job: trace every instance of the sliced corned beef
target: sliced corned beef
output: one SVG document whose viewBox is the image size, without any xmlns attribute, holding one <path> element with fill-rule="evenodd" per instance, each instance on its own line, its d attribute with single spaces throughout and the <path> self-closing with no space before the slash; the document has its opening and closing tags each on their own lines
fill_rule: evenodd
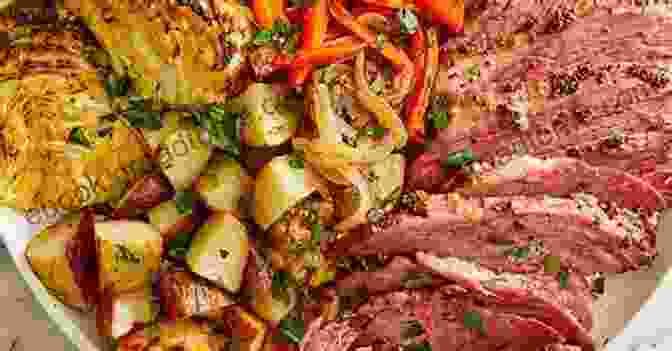
<svg viewBox="0 0 672 351">
<path fill-rule="evenodd" d="M 418 262 L 424 265 L 447 278 L 453 280 L 470 291 L 475 298 L 483 303 L 497 303 L 500 309 L 516 315 L 537 319 L 558 331 L 569 340 L 585 348 L 593 348 L 593 342 L 588 332 L 592 326 L 591 306 L 592 302 L 590 284 L 581 276 L 569 273 L 561 279 L 553 274 L 514 274 L 506 273 L 498 274 L 475 263 L 453 258 L 443 258 L 420 252 L 417 255 Z"/>
<path fill-rule="evenodd" d="M 340 249 L 349 255 L 361 255 L 382 254 L 387 255 L 412 254 L 418 251 L 434 252 L 439 255 L 475 259 L 488 268 L 511 272 L 534 272 L 543 269 L 544 258 L 549 255 L 557 256 L 563 266 L 588 275 L 596 273 L 617 273 L 635 269 L 650 263 L 655 254 L 655 223 L 658 215 L 647 217 L 630 210 L 616 207 L 603 208 L 593 196 L 583 193 L 573 194 L 572 198 L 538 197 L 534 198 L 522 196 L 505 197 L 465 198 L 454 194 L 431 195 L 425 204 L 427 216 L 399 213 L 389 215 L 382 225 L 367 225 L 362 228 L 363 240 L 355 243 L 349 242 Z M 526 251 L 524 258 L 514 252 L 521 250 Z"/>
</svg>

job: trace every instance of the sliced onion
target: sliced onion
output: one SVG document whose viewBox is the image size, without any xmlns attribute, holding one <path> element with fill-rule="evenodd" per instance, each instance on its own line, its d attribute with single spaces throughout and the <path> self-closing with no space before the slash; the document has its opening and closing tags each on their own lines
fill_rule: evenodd
<svg viewBox="0 0 672 351">
<path fill-rule="evenodd" d="M 374 202 L 372 198 L 368 182 L 362 173 L 361 170 L 355 167 L 344 167 L 339 169 L 339 171 L 343 177 L 349 179 L 351 183 L 357 190 L 360 196 L 360 202 L 357 211 L 334 226 L 334 230 L 346 232 L 367 222 L 367 217 L 368 211 L 374 207 Z"/>
<path fill-rule="evenodd" d="M 406 129 L 401 118 L 383 97 L 378 96 L 371 92 L 366 76 L 366 57 L 364 51 L 361 51 L 356 57 L 354 76 L 356 88 L 355 93 L 364 107 L 375 115 L 379 124 L 385 128 L 391 131 L 394 143 L 397 148 L 401 148 L 405 146 L 407 142 L 408 136 Z"/>
</svg>

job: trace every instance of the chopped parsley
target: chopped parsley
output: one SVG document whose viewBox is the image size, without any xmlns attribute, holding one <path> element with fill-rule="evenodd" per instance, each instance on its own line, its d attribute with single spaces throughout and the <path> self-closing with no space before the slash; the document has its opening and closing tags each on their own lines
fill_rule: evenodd
<svg viewBox="0 0 672 351">
<path fill-rule="evenodd" d="M 554 274 L 560 272 L 562 267 L 561 262 L 561 260 L 559 256 L 552 255 L 548 255 L 544 257 L 543 265 L 544 263 L 544 270 L 546 273 L 550 273 Z"/>
<path fill-rule="evenodd" d="M 111 76 L 106 79 L 104 86 L 106 92 L 108 96 L 113 97 L 119 97 L 127 95 L 129 87 L 129 80 L 126 76 L 119 79 L 115 79 L 115 78 Z"/>
<path fill-rule="evenodd" d="M 72 130 L 69 136 L 69 141 L 80 145 L 88 146 L 91 144 L 90 143 L 84 134 L 83 130 L 81 128 L 77 127 L 73 129 Z"/>
<path fill-rule="evenodd" d="M 228 111 L 221 106 L 217 105 L 212 105 L 204 112 L 194 112 L 192 115 L 195 124 L 205 129 L 208 133 L 209 143 L 218 146 L 223 149 L 225 153 L 235 158 L 239 158 L 241 145 L 239 127 L 241 114 Z"/>
<path fill-rule="evenodd" d="M 399 20 L 402 33 L 407 34 L 412 34 L 416 32 L 419 24 L 418 19 L 412 9 L 406 8 L 401 8 L 397 13 Z"/>
<path fill-rule="evenodd" d="M 123 262 L 138 264 L 142 261 L 141 257 L 132 251 L 127 247 L 121 244 L 113 244 L 114 252 L 114 258 L 116 262 L 125 261 Z"/>
<path fill-rule="evenodd" d="M 484 324 L 481 316 L 478 312 L 474 311 L 466 311 L 463 317 L 463 323 L 466 328 L 473 329 L 477 330 L 485 334 Z"/>
<path fill-rule="evenodd" d="M 474 64 L 465 68 L 464 72 L 464 76 L 467 81 L 472 82 L 478 80 L 481 76 L 480 67 L 478 64 Z"/>
<path fill-rule="evenodd" d="M 467 148 L 462 151 L 457 152 L 450 155 L 444 160 L 442 162 L 442 166 L 445 168 L 457 168 L 461 167 L 467 163 L 475 160 L 475 157 L 471 150 Z"/>
<path fill-rule="evenodd" d="M 432 122 L 433 127 L 436 129 L 443 129 L 448 127 L 449 125 L 449 116 L 447 112 L 445 111 L 434 111 L 430 112 L 430 118 Z"/>
<path fill-rule="evenodd" d="M 311 238 L 313 242 L 314 245 L 319 245 L 320 241 L 321 241 L 322 231 L 322 225 L 318 222 L 316 222 L 311 225 Z"/>
<path fill-rule="evenodd" d="M 303 159 L 296 157 L 292 157 L 294 158 L 290 158 L 288 162 L 290 167 L 294 169 L 302 169 L 305 167 Z"/>
<path fill-rule="evenodd" d="M 369 127 L 364 130 L 364 134 L 372 138 L 379 139 L 385 136 L 386 132 L 386 129 L 382 127 Z"/>
<path fill-rule="evenodd" d="M 232 55 L 226 56 L 224 61 L 226 65 L 232 65 L 236 66 L 240 64 L 242 62 L 242 58 L 240 54 L 239 53 L 235 53 Z"/>
<path fill-rule="evenodd" d="M 284 271 L 277 271 L 272 274 L 271 288 L 273 296 L 280 297 L 284 297 L 287 293 L 287 289 L 289 288 L 290 280 L 290 276 L 288 272 Z"/>
<path fill-rule="evenodd" d="M 181 192 L 177 192 L 175 196 L 175 201 L 178 213 L 182 215 L 187 215 L 193 213 L 193 208 L 196 202 L 196 198 L 197 198 L 195 193 L 190 191 L 185 191 Z"/>
<path fill-rule="evenodd" d="M 258 31 L 255 35 L 253 43 L 256 45 L 264 45 L 272 42 L 273 38 L 273 31 L 271 30 L 261 30 L 263 31 Z"/>
<path fill-rule="evenodd" d="M 174 258 L 179 258 L 184 257 L 188 250 L 192 237 L 190 233 L 184 232 L 180 232 L 175 235 L 175 237 L 167 243 L 168 255 Z"/>
<path fill-rule="evenodd" d="M 563 289 L 567 289 L 568 287 L 569 272 L 565 271 L 560 271 L 558 274 L 558 279 L 560 288 Z"/>
<path fill-rule="evenodd" d="M 507 255 L 517 259 L 524 259 L 528 257 L 530 253 L 530 248 L 528 247 L 514 247 L 507 251 Z"/>
<path fill-rule="evenodd" d="M 293 53 L 296 51 L 299 34 L 302 29 L 298 26 L 293 26 L 285 21 L 279 20 L 274 23 L 271 29 L 262 30 L 257 32 L 253 40 L 253 44 L 259 46 L 272 45 L 278 49 L 286 50 L 289 53 Z"/>
<path fill-rule="evenodd" d="M 283 335 L 289 340 L 297 344 L 301 343 L 305 332 L 305 328 L 303 320 L 297 319 L 288 318 L 283 320 L 279 323 L 279 329 L 282 335 Z"/>
</svg>

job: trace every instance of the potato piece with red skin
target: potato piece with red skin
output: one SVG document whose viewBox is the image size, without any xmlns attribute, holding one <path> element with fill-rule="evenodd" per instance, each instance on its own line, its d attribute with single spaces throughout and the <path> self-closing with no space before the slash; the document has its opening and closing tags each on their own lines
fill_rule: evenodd
<svg viewBox="0 0 672 351">
<path fill-rule="evenodd" d="M 166 178 L 161 175 L 153 174 L 141 178 L 128 190 L 124 196 L 115 207 L 111 217 L 116 219 L 136 217 L 167 200 L 171 199 L 174 193 L 170 184 Z"/>
<path fill-rule="evenodd" d="M 208 284 L 205 280 L 185 271 L 168 271 L 162 273 L 159 282 L 159 288 L 162 305 L 166 311 L 167 318 L 173 320 L 181 318 L 196 316 L 203 317 L 213 320 L 219 319 L 224 315 L 224 310 L 233 306 L 236 302 L 228 294 L 221 290 Z"/>
</svg>

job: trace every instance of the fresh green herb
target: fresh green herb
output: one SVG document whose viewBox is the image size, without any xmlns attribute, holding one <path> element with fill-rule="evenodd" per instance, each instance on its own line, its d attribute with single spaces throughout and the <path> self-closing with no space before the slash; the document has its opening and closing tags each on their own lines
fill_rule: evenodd
<svg viewBox="0 0 672 351">
<path fill-rule="evenodd" d="M 481 75 L 480 71 L 480 67 L 478 64 L 474 64 L 465 68 L 464 72 L 464 76 L 467 81 L 472 82 L 477 80 L 480 79 Z"/>
<path fill-rule="evenodd" d="M 444 168 L 457 168 L 461 167 L 467 163 L 475 160 L 475 157 L 471 150 L 467 148 L 462 151 L 454 153 L 450 155 L 441 163 Z"/>
<path fill-rule="evenodd" d="M 303 169 L 304 167 L 304 163 L 303 159 L 299 158 L 290 158 L 288 162 L 290 167 L 294 169 Z"/>
<path fill-rule="evenodd" d="M 507 251 L 507 255 L 517 259 L 524 259 L 528 257 L 530 253 L 530 248 L 528 247 L 514 247 Z"/>
<path fill-rule="evenodd" d="M 483 333 L 485 332 L 483 321 L 481 316 L 478 312 L 474 311 L 466 311 L 463 317 L 463 322 L 464 326 L 470 329 L 474 329 L 478 330 Z"/>
<path fill-rule="evenodd" d="M 311 238 L 314 244 L 317 245 L 320 243 L 322 234 L 322 225 L 318 222 L 316 222 L 312 224 L 311 229 Z"/>
<path fill-rule="evenodd" d="M 192 213 L 197 198 L 195 193 L 190 191 L 184 191 L 182 192 L 177 192 L 175 195 L 175 200 L 178 213 L 183 215 L 187 215 Z"/>
<path fill-rule="evenodd" d="M 401 28 L 401 32 L 405 34 L 412 34 L 416 32 L 419 24 L 418 19 L 412 9 L 406 8 L 401 8 L 397 13 L 399 20 Z"/>
<path fill-rule="evenodd" d="M 110 76 L 106 79 L 104 87 L 106 92 L 108 96 L 113 97 L 118 97 L 127 95 L 129 86 L 129 81 L 128 77 L 123 77 L 119 79 L 114 79 L 116 78 Z"/>
<path fill-rule="evenodd" d="M 271 287 L 273 295 L 279 297 L 286 296 L 289 286 L 290 282 L 290 275 L 285 271 L 275 271 L 272 276 L 272 282 Z"/>
<path fill-rule="evenodd" d="M 401 322 L 401 338 L 404 340 L 412 339 L 421 335 L 424 333 L 424 329 L 422 325 L 419 321 L 415 320 L 405 320 Z"/>
<path fill-rule="evenodd" d="M 256 45 L 260 46 L 268 44 L 272 42 L 273 38 L 273 31 L 271 30 L 261 30 L 263 31 L 258 31 L 255 35 L 253 42 L 254 45 Z"/>
<path fill-rule="evenodd" d="M 415 343 L 408 345 L 404 347 L 404 351 L 432 351 L 431 346 L 428 341 L 425 341 L 421 343 Z"/>
<path fill-rule="evenodd" d="M 235 158 L 240 157 L 240 139 L 239 126 L 241 115 L 238 113 L 231 112 L 218 105 L 211 105 L 206 112 L 197 112 L 192 114 L 193 119 L 197 125 L 205 129 L 208 133 L 209 143 L 218 146 L 223 149 L 225 153 Z"/>
<path fill-rule="evenodd" d="M 78 144 L 86 146 L 90 146 L 90 142 L 87 139 L 82 129 L 78 127 L 75 127 L 71 132 L 69 137 L 69 141 Z"/>
<path fill-rule="evenodd" d="M 121 244 L 113 244 L 114 252 L 114 257 L 117 262 L 121 261 L 133 263 L 138 264 L 142 261 L 140 256 L 139 256 L 133 252 L 127 247 Z"/>
<path fill-rule="evenodd" d="M 305 328 L 304 323 L 302 319 L 293 319 L 290 318 L 282 320 L 279 324 L 279 327 L 281 334 L 291 341 L 297 344 L 301 343 L 305 332 Z"/>
<path fill-rule="evenodd" d="M 379 139 L 385 136 L 386 132 L 386 129 L 382 127 L 369 127 L 365 129 L 364 130 L 364 134 L 372 138 Z"/>
<path fill-rule="evenodd" d="M 569 272 L 565 271 L 560 271 L 558 274 L 558 279 L 560 288 L 562 289 L 566 289 L 568 288 L 568 284 Z"/>
<path fill-rule="evenodd" d="M 445 111 L 434 111 L 430 112 L 430 119 L 432 120 L 433 126 L 436 129 L 443 129 L 448 127 L 449 125 L 449 116 L 447 112 Z"/>
<path fill-rule="evenodd" d="M 239 53 L 235 53 L 235 54 L 227 56 L 226 56 L 225 60 L 225 64 L 228 65 L 232 65 L 236 66 L 241 64 L 242 60 L 241 56 Z"/>
<path fill-rule="evenodd" d="M 184 257 L 188 250 L 192 237 L 190 233 L 184 232 L 180 232 L 175 235 L 175 237 L 167 243 L 167 247 L 169 256 L 176 258 Z"/>
<path fill-rule="evenodd" d="M 376 46 L 378 49 L 382 49 L 385 47 L 386 39 L 385 35 L 381 33 L 379 33 L 376 37 Z"/>
<path fill-rule="evenodd" d="M 162 127 L 161 118 L 161 113 L 157 111 L 148 111 L 142 110 L 130 109 L 125 111 L 124 115 L 132 127 L 136 128 L 140 128 L 154 130 L 160 129 Z"/>
<path fill-rule="evenodd" d="M 219 254 L 222 259 L 226 259 L 230 254 L 228 250 L 222 249 L 220 249 L 219 252 Z"/>
<path fill-rule="evenodd" d="M 559 256 L 551 255 L 546 255 L 543 262 L 544 266 L 544 272 L 554 274 L 560 272 L 562 267 L 561 260 Z"/>
</svg>

